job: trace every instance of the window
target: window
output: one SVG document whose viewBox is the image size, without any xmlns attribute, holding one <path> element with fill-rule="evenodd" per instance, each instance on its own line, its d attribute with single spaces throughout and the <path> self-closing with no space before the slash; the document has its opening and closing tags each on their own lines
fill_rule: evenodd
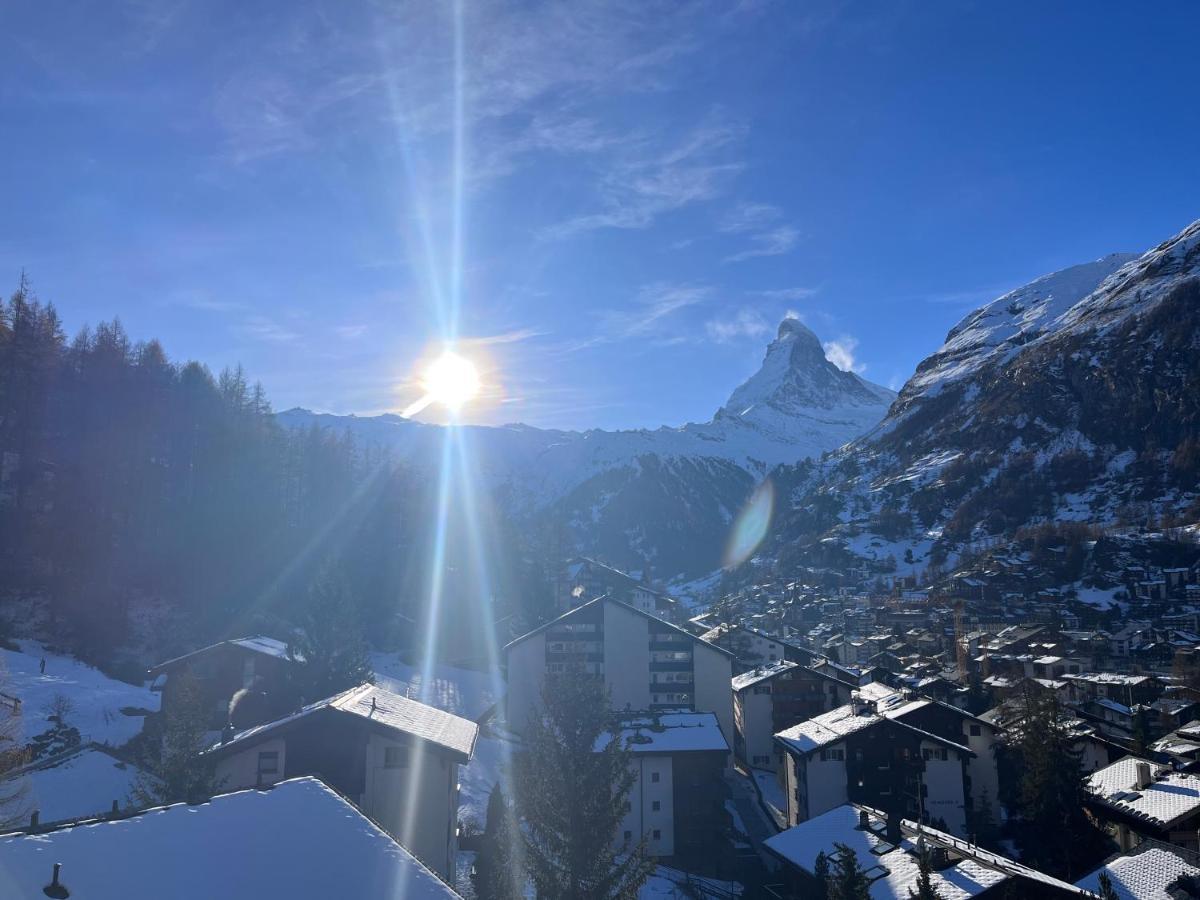
<svg viewBox="0 0 1200 900">
<path fill-rule="evenodd" d="M 408 748 L 401 746 L 387 746 L 384 750 L 384 768 L 391 769 L 408 768 Z"/>
<path fill-rule="evenodd" d="M 656 771 L 651 773 L 651 783 L 660 783 L 660 773 Z"/>
<path fill-rule="evenodd" d="M 260 751 L 258 755 L 258 766 L 257 771 L 259 775 L 277 774 L 279 770 L 279 755 L 278 751 Z"/>
<path fill-rule="evenodd" d="M 661 829 L 653 829 L 653 840 L 657 840 L 661 839 Z"/>
<path fill-rule="evenodd" d="M 969 732 L 971 737 L 977 737 L 981 735 L 981 726 L 977 724 L 971 724 L 969 727 Z"/>
<path fill-rule="evenodd" d="M 652 802 L 652 811 L 656 812 L 661 810 L 661 802 L 657 800 Z"/>
</svg>

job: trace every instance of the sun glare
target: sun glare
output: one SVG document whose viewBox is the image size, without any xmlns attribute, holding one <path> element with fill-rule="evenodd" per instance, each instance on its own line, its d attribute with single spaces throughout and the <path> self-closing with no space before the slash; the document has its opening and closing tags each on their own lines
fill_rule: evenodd
<svg viewBox="0 0 1200 900">
<path fill-rule="evenodd" d="M 480 387 L 480 378 L 477 368 L 471 361 L 452 351 L 446 351 L 427 369 L 422 380 L 425 389 L 431 401 L 438 403 L 454 411 L 459 409 L 478 394 Z"/>
</svg>

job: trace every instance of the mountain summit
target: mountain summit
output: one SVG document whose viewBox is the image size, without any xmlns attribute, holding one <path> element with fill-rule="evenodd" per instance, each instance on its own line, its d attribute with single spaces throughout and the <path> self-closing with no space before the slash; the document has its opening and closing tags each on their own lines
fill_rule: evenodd
<svg viewBox="0 0 1200 900">
<path fill-rule="evenodd" d="M 858 436 L 878 422 L 896 395 L 892 391 L 867 381 L 854 373 L 841 370 L 828 360 L 818 336 L 797 318 L 787 317 L 780 324 L 776 339 L 769 345 L 761 368 L 734 391 L 725 405 L 716 414 L 713 424 L 734 422 L 759 432 L 770 440 L 810 445 L 834 431 L 845 435 L 845 441 Z"/>
<path fill-rule="evenodd" d="M 774 466 L 802 461 L 837 448 L 871 429 L 884 416 L 895 394 L 829 362 L 817 336 L 797 319 L 785 318 L 758 371 L 738 387 L 710 422 L 682 426 L 620 431 L 556 431 L 522 426 L 466 426 L 482 480 L 502 499 L 510 519 L 524 521 L 548 516 L 569 523 L 579 552 L 599 553 L 613 562 L 636 568 L 651 560 L 663 574 L 709 572 L 719 566 L 729 523 L 754 487 Z M 363 417 L 320 415 L 296 408 L 277 415 L 284 426 L 301 429 L 314 424 L 353 434 L 359 442 L 388 446 L 395 458 L 416 469 L 434 471 L 441 458 L 441 427 L 392 416 Z"/>
</svg>

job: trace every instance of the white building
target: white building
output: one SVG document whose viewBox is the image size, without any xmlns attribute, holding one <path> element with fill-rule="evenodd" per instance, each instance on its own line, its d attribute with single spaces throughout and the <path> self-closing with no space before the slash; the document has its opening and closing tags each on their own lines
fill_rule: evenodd
<svg viewBox="0 0 1200 900">
<path fill-rule="evenodd" d="M 635 779 L 628 802 L 629 808 L 616 839 L 617 848 L 635 843 L 644 835 L 651 856 L 666 856 L 702 852 L 707 841 L 720 832 L 724 792 L 722 780 L 730 750 L 713 713 L 670 712 L 659 715 L 640 715 L 623 721 L 619 737 L 632 753 Z M 612 736 L 605 736 L 598 745 L 599 750 Z"/>
<path fill-rule="evenodd" d="M 450 900 L 459 896 L 410 853 L 326 786 L 311 777 L 278 783 L 273 789 L 226 794 L 199 805 L 177 804 L 114 820 L 80 824 L 35 834 L 0 837 L 0 894 L 8 900 L 45 900 L 46 896 L 99 900 L 166 898 L 173 900 L 239 900 L 403 897 L 407 900 Z M 58 863 L 58 887 L 66 892 L 50 893 Z"/>
<path fill-rule="evenodd" d="M 216 773 L 224 789 L 264 786 L 301 775 L 316 775 L 354 803 L 444 878 L 453 878 L 457 849 L 458 769 L 472 758 L 478 731 L 477 724 L 367 683 L 309 706 L 289 716 L 230 736 L 206 752 L 216 759 Z"/>
<path fill-rule="evenodd" d="M 732 655 L 659 618 L 614 599 L 602 597 L 582 605 L 508 644 L 505 648 L 508 688 L 506 701 L 509 726 L 520 732 L 541 706 L 541 691 L 547 675 L 580 670 L 602 677 L 614 709 L 634 711 L 683 709 L 714 713 L 728 746 L 733 745 L 734 733 L 731 689 Z"/>
</svg>

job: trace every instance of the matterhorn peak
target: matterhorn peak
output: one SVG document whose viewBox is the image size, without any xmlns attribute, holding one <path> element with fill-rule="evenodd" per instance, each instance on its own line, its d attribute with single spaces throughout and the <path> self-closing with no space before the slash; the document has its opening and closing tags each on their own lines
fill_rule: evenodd
<svg viewBox="0 0 1200 900">
<path fill-rule="evenodd" d="M 777 333 L 777 340 L 781 340 L 789 336 L 794 336 L 804 338 L 808 338 L 819 343 L 819 340 L 814 332 L 806 326 L 800 318 L 794 315 L 790 314 L 783 318 L 779 326 Z"/>
</svg>

